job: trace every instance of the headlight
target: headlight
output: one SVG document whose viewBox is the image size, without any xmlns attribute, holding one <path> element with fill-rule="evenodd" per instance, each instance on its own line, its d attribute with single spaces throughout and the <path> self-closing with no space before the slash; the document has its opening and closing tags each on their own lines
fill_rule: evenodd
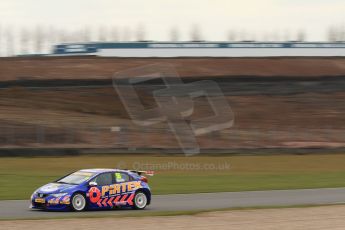
<svg viewBox="0 0 345 230">
<path fill-rule="evenodd" d="M 32 194 L 30 198 L 32 201 L 33 197 L 37 194 L 38 189 L 36 190 L 32 193 Z"/>
<path fill-rule="evenodd" d="M 69 193 L 58 193 L 56 194 L 51 194 L 52 196 L 57 197 L 61 197 L 66 195 Z"/>
</svg>

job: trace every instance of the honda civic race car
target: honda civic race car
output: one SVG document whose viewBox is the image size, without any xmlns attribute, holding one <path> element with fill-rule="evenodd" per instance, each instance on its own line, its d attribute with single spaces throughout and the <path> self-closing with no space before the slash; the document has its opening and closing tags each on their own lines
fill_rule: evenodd
<svg viewBox="0 0 345 230">
<path fill-rule="evenodd" d="M 31 197 L 31 208 L 36 209 L 55 210 L 68 211 L 66 210 L 82 211 L 88 209 L 109 209 L 117 207 L 131 207 L 134 209 L 144 209 L 151 201 L 151 192 L 148 183 L 148 179 L 143 174 L 152 176 L 153 172 L 138 171 L 130 170 L 108 169 L 84 169 L 69 174 L 53 182 L 41 187 L 34 192 Z"/>
</svg>

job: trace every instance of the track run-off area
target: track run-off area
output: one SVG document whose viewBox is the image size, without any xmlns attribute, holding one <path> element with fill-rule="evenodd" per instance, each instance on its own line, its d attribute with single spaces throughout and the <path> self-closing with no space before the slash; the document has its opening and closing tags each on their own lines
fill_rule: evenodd
<svg viewBox="0 0 345 230">
<path fill-rule="evenodd" d="M 287 190 L 254 191 L 240 192 L 205 193 L 191 194 L 155 195 L 153 196 L 151 205 L 144 210 L 139 211 L 127 209 L 120 209 L 101 211 L 86 211 L 81 213 L 71 212 L 51 212 L 29 209 L 29 200 L 14 200 L 0 201 L 0 219 L 31 219 L 48 218 L 79 217 L 92 217 L 114 215 L 127 215 L 136 214 L 141 212 L 144 214 L 164 212 L 193 211 L 201 211 L 222 209 L 231 208 L 271 207 L 309 205 L 316 205 L 339 204 L 345 203 L 345 188 L 325 188 L 321 189 L 309 189 Z"/>
</svg>

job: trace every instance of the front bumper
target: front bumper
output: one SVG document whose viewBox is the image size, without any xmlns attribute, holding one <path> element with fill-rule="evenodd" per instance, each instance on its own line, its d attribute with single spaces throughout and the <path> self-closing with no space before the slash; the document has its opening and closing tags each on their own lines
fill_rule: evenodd
<svg viewBox="0 0 345 230">
<path fill-rule="evenodd" d="M 61 210 L 61 211 L 70 209 L 70 195 L 66 195 L 61 197 L 55 197 L 51 195 L 45 195 L 42 197 L 40 197 L 36 194 L 34 194 L 31 198 L 31 203 L 30 208 L 34 209 L 49 210 Z"/>
</svg>

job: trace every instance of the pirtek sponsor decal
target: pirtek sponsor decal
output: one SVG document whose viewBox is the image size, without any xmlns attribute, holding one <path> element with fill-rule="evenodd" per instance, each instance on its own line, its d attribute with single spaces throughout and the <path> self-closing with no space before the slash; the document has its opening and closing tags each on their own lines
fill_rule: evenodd
<svg viewBox="0 0 345 230">
<path fill-rule="evenodd" d="M 114 184 L 109 186 L 103 186 L 102 189 L 102 197 L 109 196 L 117 194 L 125 193 L 133 191 L 141 187 L 141 182 L 139 181 L 133 181 L 135 182 L 130 182 L 118 184 Z"/>
<path fill-rule="evenodd" d="M 141 182 L 139 181 L 136 181 L 132 182 L 123 183 L 119 184 L 115 184 L 107 186 L 103 186 L 101 192 L 97 187 L 93 187 L 89 189 L 88 196 L 89 198 L 92 203 L 96 203 L 100 207 L 104 207 L 128 203 L 129 205 L 133 205 L 132 200 L 134 196 L 134 193 L 130 194 L 119 195 L 119 194 L 124 193 L 131 193 L 131 192 L 136 190 L 141 187 Z"/>
</svg>

